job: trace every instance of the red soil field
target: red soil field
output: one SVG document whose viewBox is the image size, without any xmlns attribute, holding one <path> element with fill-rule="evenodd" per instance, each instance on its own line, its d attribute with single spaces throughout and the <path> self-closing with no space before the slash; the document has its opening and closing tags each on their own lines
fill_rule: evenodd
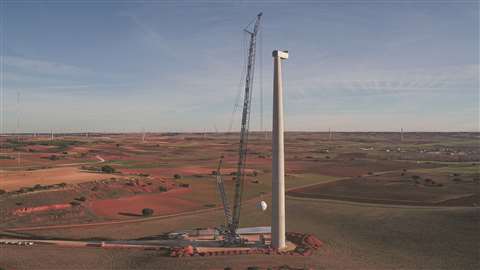
<svg viewBox="0 0 480 270">
<path fill-rule="evenodd" d="M 110 218 L 115 218 L 141 215 L 143 208 L 149 208 L 153 209 L 155 215 L 161 215 L 177 213 L 184 211 L 192 210 L 201 208 L 202 206 L 183 199 L 177 198 L 180 194 L 190 193 L 192 189 L 186 188 L 179 188 L 167 192 L 151 194 L 146 194 L 138 195 L 116 199 L 110 199 L 93 201 L 88 204 L 88 207 L 97 215 Z"/>
</svg>

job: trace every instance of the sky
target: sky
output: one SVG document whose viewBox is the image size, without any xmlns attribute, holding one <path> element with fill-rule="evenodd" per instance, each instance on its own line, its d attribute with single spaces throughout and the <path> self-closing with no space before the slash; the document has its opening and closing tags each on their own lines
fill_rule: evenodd
<svg viewBox="0 0 480 270">
<path fill-rule="evenodd" d="M 154 132 L 181 132 L 228 131 L 231 124 L 236 131 L 240 126 L 240 114 L 234 110 L 242 85 L 247 42 L 243 29 L 262 11 L 261 32 L 258 37 L 251 122 L 251 130 L 271 129 L 273 62 L 271 54 L 274 49 L 289 50 L 289 59 L 283 62 L 285 129 L 292 131 L 399 131 L 401 127 L 407 131 L 479 131 L 479 1 L 346 1 L 130 1 L 4 1 L 0 5 L 0 34 L 1 126 L 2 132 L 139 132 L 143 130 Z"/>
</svg>

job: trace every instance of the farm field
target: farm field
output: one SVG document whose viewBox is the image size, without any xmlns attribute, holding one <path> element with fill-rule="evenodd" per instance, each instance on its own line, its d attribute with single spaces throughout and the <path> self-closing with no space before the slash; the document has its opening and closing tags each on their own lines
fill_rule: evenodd
<svg viewBox="0 0 480 270">
<path fill-rule="evenodd" d="M 264 267 L 285 265 L 323 269 L 363 268 L 368 269 L 404 268 L 453 269 L 475 269 L 479 267 L 477 226 L 479 221 L 480 189 L 480 154 L 478 133 L 406 133 L 403 142 L 397 133 L 335 133 L 332 140 L 327 133 L 288 132 L 286 138 L 287 230 L 313 233 L 326 244 L 312 256 L 303 258 L 293 257 L 248 255 L 248 260 L 237 257 L 220 260 L 213 258 L 194 258 L 182 259 L 166 258 L 156 251 L 83 249 L 77 254 L 82 258 L 75 266 L 67 264 L 72 255 L 67 248 L 50 246 L 22 247 L 0 246 L 0 267 L 16 269 L 44 269 L 54 267 L 70 266 L 74 268 L 123 269 L 135 268 L 148 269 L 163 266 L 170 269 L 202 269 L 206 265 L 218 269 L 229 266 L 241 269 L 254 265 Z M 224 221 L 214 173 L 221 155 L 225 156 L 222 170 L 228 195 L 232 195 L 238 144 L 238 134 L 211 133 L 207 134 L 171 134 L 149 133 L 142 142 L 141 134 L 66 134 L 50 140 L 45 136 L 2 137 L 2 150 L 0 164 L 0 237 L 15 236 L 19 237 L 75 240 L 96 239 L 134 239 L 153 236 L 172 231 L 218 226 Z M 271 180 L 271 157 L 270 138 L 254 132 L 250 138 L 241 226 L 268 226 L 270 222 L 270 208 L 264 213 L 255 208 L 260 199 L 270 204 Z M 153 209 L 152 215 L 143 216 L 142 209 Z M 44 261 L 31 259 L 39 256 L 52 258 Z M 16 256 L 27 258 L 19 261 Z"/>
</svg>

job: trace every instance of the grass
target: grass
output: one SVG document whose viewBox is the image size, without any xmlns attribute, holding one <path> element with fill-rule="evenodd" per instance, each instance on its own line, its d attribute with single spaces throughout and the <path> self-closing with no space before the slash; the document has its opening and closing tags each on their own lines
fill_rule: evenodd
<svg viewBox="0 0 480 270">
<path fill-rule="evenodd" d="M 164 167 L 169 165 L 168 163 L 164 162 L 149 162 L 145 161 L 145 162 L 140 161 L 128 160 L 111 160 L 107 163 L 112 165 L 119 166 L 121 170 L 122 168 L 131 169 L 140 169 L 159 168 Z"/>
<path fill-rule="evenodd" d="M 208 204 L 216 204 L 221 205 L 219 195 L 217 190 L 216 181 L 213 176 L 202 177 L 204 178 L 185 177 L 177 182 L 188 184 L 193 188 L 191 193 L 180 195 L 181 198 L 203 205 Z M 257 177 L 259 183 L 250 183 L 251 177 L 247 177 L 244 188 L 243 199 L 244 201 L 270 193 L 272 188 L 271 181 L 271 174 L 264 174 Z M 306 185 L 322 183 L 338 179 L 341 179 L 337 177 L 309 174 L 301 174 L 293 176 L 287 176 L 285 180 L 287 189 Z M 231 176 L 224 176 L 225 187 L 229 200 L 232 201 L 233 199 L 234 182 L 231 180 Z"/>
<path fill-rule="evenodd" d="M 419 169 L 411 170 L 411 172 L 428 173 L 446 173 L 451 174 L 455 173 L 460 174 L 479 174 L 480 172 L 480 166 L 478 165 L 468 165 L 457 164 L 449 166 L 436 168 L 423 169 Z"/>
</svg>

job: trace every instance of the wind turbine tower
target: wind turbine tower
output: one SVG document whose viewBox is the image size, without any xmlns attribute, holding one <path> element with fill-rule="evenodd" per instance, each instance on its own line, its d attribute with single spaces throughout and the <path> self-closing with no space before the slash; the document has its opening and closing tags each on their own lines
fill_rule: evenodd
<svg viewBox="0 0 480 270">
<path fill-rule="evenodd" d="M 272 54 L 274 61 L 273 101 L 273 116 L 272 139 L 272 203 L 272 248 L 280 250 L 286 248 L 285 223 L 285 182 L 284 177 L 285 173 L 284 164 L 284 131 L 283 108 L 283 92 L 281 68 L 281 61 L 288 58 L 288 51 L 275 50 Z"/>
</svg>

